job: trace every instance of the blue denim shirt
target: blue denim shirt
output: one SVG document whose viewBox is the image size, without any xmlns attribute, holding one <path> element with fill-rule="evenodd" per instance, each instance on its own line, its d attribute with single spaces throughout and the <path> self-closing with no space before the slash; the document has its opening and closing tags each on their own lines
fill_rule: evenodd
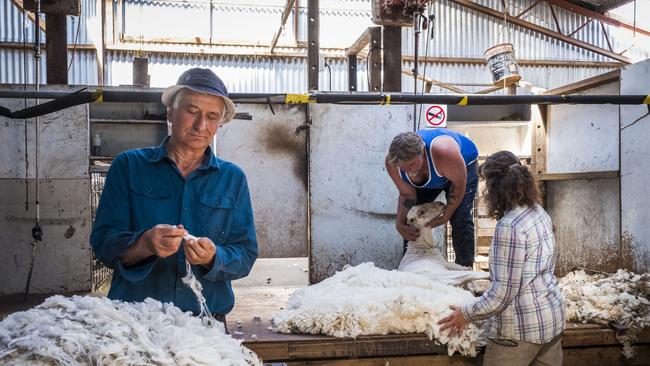
<svg viewBox="0 0 650 366">
<path fill-rule="evenodd" d="M 246 178 L 242 170 L 235 165 L 217 158 L 209 147 L 205 151 L 206 159 L 200 167 L 184 179 L 174 162 L 167 157 L 166 145 L 169 136 L 160 146 L 127 151 L 116 156 L 109 170 L 99 204 L 91 237 L 91 243 L 97 258 L 114 271 L 108 298 L 128 301 L 141 301 L 148 297 L 164 302 L 172 302 L 181 309 L 198 314 L 199 307 L 193 292 L 180 281 L 185 274 L 185 257 L 182 245 L 176 254 L 166 258 L 150 257 L 128 268 L 122 265 L 118 258 L 145 231 L 158 224 L 183 225 L 193 236 L 210 238 L 216 244 L 216 256 L 210 271 L 201 266 L 192 266 L 194 273 L 201 283 L 208 307 L 212 313 L 227 314 L 235 303 L 230 281 L 246 276 L 255 262 L 258 252 L 251 202 Z"/>
</svg>

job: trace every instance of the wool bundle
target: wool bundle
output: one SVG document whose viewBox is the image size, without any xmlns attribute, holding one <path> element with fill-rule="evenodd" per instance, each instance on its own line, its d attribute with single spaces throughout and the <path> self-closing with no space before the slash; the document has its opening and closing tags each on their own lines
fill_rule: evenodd
<svg viewBox="0 0 650 366">
<path fill-rule="evenodd" d="M 11 314 L 0 323 L 0 363 L 10 365 L 202 365 L 262 365 L 256 355 L 225 333 L 223 325 L 218 322 L 208 323 L 181 310 L 170 303 L 163 303 L 149 298 L 140 303 L 129 303 L 105 298 L 86 296 L 65 297 L 57 295 L 46 299 L 44 303 L 27 311 Z"/>
<path fill-rule="evenodd" d="M 613 326 L 618 329 L 625 329 L 624 334 L 617 338 L 624 346 L 623 352 L 627 358 L 632 356 L 631 342 L 633 343 L 642 329 L 650 325 L 650 275 L 646 273 L 639 275 L 620 269 L 616 273 L 612 274 L 597 273 L 589 276 L 584 270 L 572 271 L 558 281 L 565 298 L 567 315 L 567 321 L 596 323 L 607 326 Z"/>
<path fill-rule="evenodd" d="M 426 277 L 411 273 L 379 269 L 371 263 L 363 263 L 353 267 L 348 267 L 316 285 L 297 290 L 290 297 L 287 308 L 281 311 L 273 317 L 271 329 L 282 333 L 298 333 L 323 334 L 339 337 L 351 337 L 395 333 L 424 333 L 440 344 L 446 344 L 450 356 L 456 352 L 469 356 L 475 356 L 482 332 L 476 324 L 469 324 L 460 336 L 449 337 L 449 331 L 441 332 L 437 322 L 451 313 L 450 305 L 460 305 L 475 301 L 472 293 L 459 288 L 434 281 Z"/>
</svg>

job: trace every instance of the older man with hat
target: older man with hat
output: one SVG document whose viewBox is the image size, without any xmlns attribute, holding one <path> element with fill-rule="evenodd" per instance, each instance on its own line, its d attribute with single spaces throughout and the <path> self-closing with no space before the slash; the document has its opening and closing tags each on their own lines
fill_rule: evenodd
<svg viewBox="0 0 650 366">
<path fill-rule="evenodd" d="M 199 314 L 199 306 L 193 293 L 180 279 L 186 275 L 185 260 L 189 261 L 195 275 L 202 285 L 208 308 L 219 319 L 225 323 L 225 316 L 235 304 L 230 281 L 246 276 L 255 262 L 258 252 L 250 197 L 245 173 L 237 166 L 215 156 L 210 146 L 219 127 L 233 118 L 235 108 L 221 79 L 209 69 L 193 68 L 182 74 L 177 83 L 164 91 L 162 101 L 167 107 L 167 118 L 171 125 L 171 134 L 165 138 L 159 146 L 126 151 L 116 156 L 109 170 L 99 204 L 90 241 L 98 259 L 114 270 L 108 298 L 129 301 L 141 301 L 149 297 L 165 302 L 171 302 L 183 310 Z M 188 232 L 198 239 L 182 239 Z"/>
</svg>

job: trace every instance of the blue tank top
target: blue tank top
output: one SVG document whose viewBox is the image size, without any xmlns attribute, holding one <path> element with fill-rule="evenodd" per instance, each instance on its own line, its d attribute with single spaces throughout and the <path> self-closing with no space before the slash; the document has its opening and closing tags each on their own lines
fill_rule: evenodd
<svg viewBox="0 0 650 366">
<path fill-rule="evenodd" d="M 461 154 L 465 162 L 466 166 L 468 166 L 478 159 L 478 150 L 475 144 L 468 138 L 457 132 L 443 128 L 417 130 L 417 134 L 421 136 L 425 144 L 425 153 L 429 169 L 428 180 L 421 185 L 417 185 L 412 182 L 406 173 L 399 169 L 400 175 L 403 181 L 417 188 L 427 188 L 438 189 L 445 188 L 448 183 L 448 179 L 438 174 L 430 152 L 430 144 L 437 138 L 443 136 L 448 136 L 453 138 L 459 146 Z"/>
</svg>

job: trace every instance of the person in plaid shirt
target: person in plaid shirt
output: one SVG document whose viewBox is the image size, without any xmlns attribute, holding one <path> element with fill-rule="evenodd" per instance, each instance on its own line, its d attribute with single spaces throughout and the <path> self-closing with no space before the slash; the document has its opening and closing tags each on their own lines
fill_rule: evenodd
<svg viewBox="0 0 650 366">
<path fill-rule="evenodd" d="M 460 333 L 468 322 L 473 322 L 487 319 L 491 320 L 483 365 L 562 365 L 561 339 L 565 324 L 565 309 L 564 300 L 554 275 L 556 256 L 551 219 L 540 205 L 540 195 L 534 178 L 528 168 L 522 165 L 517 157 L 511 152 L 501 151 L 490 156 L 480 168 L 480 176 L 486 180 L 485 197 L 490 215 L 498 220 L 489 253 L 490 263 L 491 286 L 476 302 L 457 307 L 452 305 L 453 313 L 439 321 L 442 331 L 449 329 L 452 334 Z"/>
</svg>

